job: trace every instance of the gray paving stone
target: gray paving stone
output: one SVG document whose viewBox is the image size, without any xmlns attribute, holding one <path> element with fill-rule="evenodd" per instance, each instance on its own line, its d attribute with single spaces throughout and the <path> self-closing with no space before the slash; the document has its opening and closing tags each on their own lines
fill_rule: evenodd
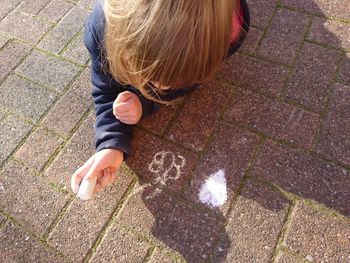
<svg viewBox="0 0 350 263">
<path fill-rule="evenodd" d="M 350 0 L 335 1 L 323 0 L 282 0 L 280 4 L 296 8 L 305 11 L 326 16 L 336 16 L 345 19 L 350 20 L 350 11 L 349 13 Z"/>
<path fill-rule="evenodd" d="M 273 95 L 277 95 L 283 88 L 285 80 L 288 75 L 288 71 L 285 67 L 274 64 L 269 63 L 265 61 L 252 57 L 247 56 L 242 54 L 234 54 L 233 56 L 226 60 L 221 71 L 218 73 L 219 77 L 229 80 L 242 87 L 249 87 L 259 92 L 266 93 Z"/>
<path fill-rule="evenodd" d="M 0 81 L 2 81 L 14 68 L 26 55 L 30 52 L 31 48 L 30 46 L 17 41 L 14 41 L 10 43 L 0 51 Z"/>
<path fill-rule="evenodd" d="M 301 44 L 303 40 L 305 31 L 310 19 L 307 15 L 288 10 L 283 9 L 279 9 L 276 13 L 269 28 L 260 45 L 256 53 L 261 56 L 271 58 L 269 59 L 282 63 L 287 64 L 291 64 L 296 55 L 297 51 Z"/>
<path fill-rule="evenodd" d="M 1 6 L 0 11 L 0 19 L 2 19 L 4 17 L 19 4 L 22 0 L 13 0 L 9 1 L 7 0 L 1 0 L 0 2 Z"/>
<path fill-rule="evenodd" d="M 278 263 L 301 263 L 305 261 L 302 261 L 296 257 L 291 254 L 283 252 L 281 252 L 276 258 L 275 262 Z"/>
<path fill-rule="evenodd" d="M 38 15 L 39 16 L 44 18 L 50 21 L 55 22 L 56 22 L 62 18 L 73 6 L 73 5 L 69 3 L 62 0 L 52 0 L 49 4 L 42 9 Z"/>
<path fill-rule="evenodd" d="M 337 77 L 337 81 L 339 81 L 343 83 L 346 83 L 350 85 L 350 69 L 349 71 L 350 65 L 350 53 L 347 53 L 345 57 L 345 58 L 340 66 L 340 69 Z"/>
<path fill-rule="evenodd" d="M 11 38 L 3 35 L 0 35 L 0 50 L 7 42 L 8 44 L 8 42 L 10 39 Z"/>
<path fill-rule="evenodd" d="M 10 155 L 20 142 L 26 135 L 30 131 L 31 127 L 30 125 L 19 120 L 10 115 L 0 122 L 0 164 L 2 164 Z"/>
<path fill-rule="evenodd" d="M 53 231 L 49 238 L 49 243 L 71 258 L 75 262 L 81 262 L 86 255 L 105 225 L 108 221 L 123 195 L 127 190 L 132 178 L 130 175 L 123 171 L 120 170 L 116 176 L 116 181 L 114 185 L 108 187 L 88 201 L 83 201 L 78 198 L 74 200 L 61 222 Z M 113 238 L 118 242 L 120 242 L 121 235 L 112 235 L 112 240 Z M 110 250 L 104 251 L 105 259 L 109 258 Z M 133 247 L 129 251 L 130 255 L 132 250 L 137 249 Z M 123 261 L 110 261 L 113 262 L 125 262 Z M 97 258 L 102 261 L 103 258 Z"/>
<path fill-rule="evenodd" d="M 313 262 L 350 262 L 350 224 L 333 216 L 328 215 L 308 206 L 303 203 L 299 203 L 292 219 L 290 228 L 285 243 L 288 249 L 301 256 L 302 257 L 312 259 Z"/>
<path fill-rule="evenodd" d="M 4 228 L 0 229 L 0 252 L 1 250 L 0 258 L 0 262 L 11 262 L 42 263 L 53 262 L 57 263 L 64 262 L 66 261 L 56 253 L 46 247 L 41 243 L 28 234 L 17 226 L 10 222 L 8 222 Z"/>
<path fill-rule="evenodd" d="M 80 6 L 90 9 L 92 9 L 95 2 L 95 0 L 83 0 L 80 2 Z"/>
<path fill-rule="evenodd" d="M 335 47 L 339 48 L 350 49 L 350 26 L 348 23 L 344 23 L 332 20 L 324 19 L 326 18 L 315 17 L 313 20 L 312 26 L 309 33 L 308 38 L 310 40 L 325 44 L 328 44 Z"/>
<path fill-rule="evenodd" d="M 104 262 L 107 263 L 112 262 L 135 263 L 140 263 L 145 261 L 145 258 L 150 247 L 150 244 L 130 234 L 117 226 L 113 226 L 111 230 L 109 231 L 100 248 L 97 250 L 92 259 L 91 262 L 96 263 L 100 263 Z M 120 242 L 121 239 L 124 242 Z"/>
<path fill-rule="evenodd" d="M 50 51 L 54 53 L 60 53 L 63 49 L 69 42 L 82 28 L 89 14 L 87 10 L 76 7 L 73 7 L 64 17 L 54 29 L 39 43 L 38 47 Z"/>
<path fill-rule="evenodd" d="M 35 169 L 39 172 L 44 166 L 54 152 L 59 146 L 62 142 L 64 141 L 57 136 L 41 128 L 37 129 L 21 147 L 16 153 L 15 157 L 20 160 L 24 162 L 29 166 Z"/>
<path fill-rule="evenodd" d="M 29 228 L 41 236 L 45 234 L 58 215 L 68 199 L 66 195 L 52 190 L 43 179 L 43 178 L 33 174 L 25 168 L 16 162 L 11 160 L 5 166 L 0 175 L 1 195 L 0 204 L 1 208 L 25 224 Z"/>
<path fill-rule="evenodd" d="M 49 128 L 54 130 L 60 134 L 66 136 L 68 136 L 79 120 L 80 120 L 84 113 L 92 107 L 92 100 L 91 91 L 92 89 L 90 70 L 87 70 L 82 76 L 78 78 L 73 85 L 65 94 L 55 105 L 50 111 L 43 121 L 42 124 Z"/>
<path fill-rule="evenodd" d="M 168 251 L 164 250 L 162 250 L 156 249 L 156 251 L 152 257 L 150 261 L 150 263 L 180 263 L 184 261 L 185 260 L 181 261 L 173 256 L 174 255 L 170 255 Z"/>
<path fill-rule="evenodd" d="M 63 57 L 81 64 L 86 64 L 89 59 L 90 58 L 89 53 L 85 46 L 83 37 L 83 33 L 82 33 L 78 35 L 78 36 L 70 45 L 68 49 L 63 53 Z"/>
<path fill-rule="evenodd" d="M 277 144 L 276 142 L 267 141 L 260 151 L 256 159 L 255 164 L 250 174 L 252 176 L 257 176 L 284 189 L 289 192 L 306 199 L 311 199 L 329 207 L 347 216 L 350 216 L 350 204 L 348 201 L 350 198 L 350 190 L 349 192 L 350 179 L 349 172 L 341 167 L 327 162 L 301 151 Z"/>
<path fill-rule="evenodd" d="M 16 8 L 18 9 L 25 12 L 32 14 L 36 14 L 51 0 L 25 0 L 21 2 L 21 4 Z"/>
<path fill-rule="evenodd" d="M 331 80 L 335 73 L 339 62 L 343 55 L 340 51 L 329 49 L 313 44 L 305 43 L 297 60 L 287 86 L 287 89 L 285 93 L 285 98 L 289 100 L 295 101 L 318 112 L 322 111 L 324 107 L 324 100 L 330 87 Z"/>
<path fill-rule="evenodd" d="M 329 109 L 329 113 L 324 122 L 322 128 L 320 135 L 319 142 L 317 148 L 317 152 L 321 153 L 331 159 L 340 161 L 350 166 L 350 139 L 349 135 L 350 125 L 350 86 L 347 86 L 339 84 L 335 84 L 334 90 L 331 101 Z"/>
<path fill-rule="evenodd" d="M 226 229 L 229 236 L 228 242 L 220 241 L 216 249 L 213 262 L 269 262 L 277 242 L 278 237 L 283 225 L 290 203 L 286 198 L 279 194 L 270 190 L 264 186 L 248 182 L 241 194 L 239 201 L 234 207 Z"/>
<path fill-rule="evenodd" d="M 31 16 L 21 12 L 13 11 L 3 19 L 0 23 L 0 31 L 7 33 L 25 41 L 30 42 L 36 44 L 49 29 L 51 25 Z"/>
<path fill-rule="evenodd" d="M 0 104 L 12 111 L 20 114 L 28 118 L 30 118 L 34 121 L 38 121 L 40 118 L 48 109 L 53 103 L 55 101 L 56 95 L 52 92 L 41 89 L 36 88 L 35 85 L 17 76 L 11 75 L 3 84 L 0 88 Z"/>
<path fill-rule="evenodd" d="M 57 157 L 48 169 L 45 174 L 48 179 L 53 182 L 70 190 L 70 179 L 75 170 L 85 163 L 95 152 L 94 141 L 94 116 L 90 115 L 80 127 L 69 142 Z"/>
<path fill-rule="evenodd" d="M 261 1 L 247 0 L 250 9 L 251 17 L 251 22 L 253 26 L 256 26 L 262 28 L 266 27 L 267 24 L 269 20 L 272 15 L 276 2 L 275 0 L 267 0 Z"/>
<path fill-rule="evenodd" d="M 32 52 L 25 60 L 15 71 L 25 76 L 34 81 L 47 86 L 55 88 L 58 91 L 63 91 L 66 87 L 72 80 L 78 72 L 79 72 L 80 68 L 70 63 L 58 59 L 37 51 Z"/>
</svg>

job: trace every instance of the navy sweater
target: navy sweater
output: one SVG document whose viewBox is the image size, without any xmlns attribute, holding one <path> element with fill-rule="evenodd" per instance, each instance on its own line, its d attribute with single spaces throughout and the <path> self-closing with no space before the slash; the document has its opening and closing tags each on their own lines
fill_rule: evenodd
<svg viewBox="0 0 350 263">
<path fill-rule="evenodd" d="M 93 89 L 92 92 L 96 117 L 95 132 L 95 138 L 96 152 L 108 148 L 118 149 L 124 152 L 124 160 L 130 152 L 134 125 L 128 125 L 121 122 L 113 115 L 113 101 L 117 98 L 118 94 L 124 91 L 130 91 L 138 95 L 142 105 L 142 118 L 154 112 L 158 109 L 159 105 L 154 102 L 147 99 L 134 87 L 122 85 L 116 81 L 108 71 L 105 61 L 105 52 L 102 46 L 104 31 L 105 19 L 102 7 L 102 0 L 96 0 L 93 11 L 88 20 L 86 25 L 84 37 L 85 45 L 90 54 L 92 65 L 91 69 Z M 245 0 L 241 0 L 241 6 L 243 10 L 244 17 L 243 30 L 237 42 L 232 44 L 228 52 L 228 56 L 232 55 L 240 46 L 245 38 L 248 31 L 250 23 L 248 6 Z M 198 86 L 193 86 L 177 90 L 168 90 L 161 98 L 169 101 L 183 96 Z"/>
</svg>

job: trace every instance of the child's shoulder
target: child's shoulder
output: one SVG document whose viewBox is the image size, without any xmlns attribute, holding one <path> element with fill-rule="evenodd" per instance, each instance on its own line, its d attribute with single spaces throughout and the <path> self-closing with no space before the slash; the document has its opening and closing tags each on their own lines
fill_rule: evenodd
<svg viewBox="0 0 350 263">
<path fill-rule="evenodd" d="M 98 41 L 98 42 L 102 41 L 104 32 L 105 24 L 105 17 L 103 9 L 103 4 L 104 0 L 96 0 L 91 14 L 87 22 L 94 36 Z"/>
</svg>

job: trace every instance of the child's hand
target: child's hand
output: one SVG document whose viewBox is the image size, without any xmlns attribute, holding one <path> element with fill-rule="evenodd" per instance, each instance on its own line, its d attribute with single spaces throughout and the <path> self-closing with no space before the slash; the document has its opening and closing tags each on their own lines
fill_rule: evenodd
<svg viewBox="0 0 350 263">
<path fill-rule="evenodd" d="M 137 95 L 131 92 L 127 91 L 120 93 L 116 99 L 113 104 L 113 113 L 117 119 L 126 124 L 136 124 L 140 119 L 142 115 L 142 105 Z"/>
<path fill-rule="evenodd" d="M 123 152 L 119 150 L 115 149 L 105 149 L 96 153 L 82 166 L 72 175 L 71 186 L 74 193 L 77 193 L 81 182 L 84 177 L 90 178 L 97 177 L 97 182 L 96 186 L 94 190 L 94 194 L 98 192 L 104 188 L 109 184 L 114 183 L 115 179 L 115 174 L 121 165 L 123 161 Z"/>
</svg>

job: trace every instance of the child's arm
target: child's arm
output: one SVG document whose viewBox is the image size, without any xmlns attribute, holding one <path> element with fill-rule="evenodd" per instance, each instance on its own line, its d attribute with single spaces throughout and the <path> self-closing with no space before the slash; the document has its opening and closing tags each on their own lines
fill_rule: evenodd
<svg viewBox="0 0 350 263">
<path fill-rule="evenodd" d="M 92 62 L 92 70 L 91 70 L 93 89 L 92 93 L 96 116 L 95 135 L 96 153 L 72 175 L 72 190 L 76 193 L 81 182 L 84 177 L 97 177 L 97 185 L 93 192 L 97 192 L 115 180 L 115 173 L 119 168 L 124 159 L 130 152 L 131 143 L 133 132 L 133 125 L 126 124 L 116 118 L 113 113 L 113 104 L 116 100 L 118 96 L 128 91 L 136 94 L 139 99 L 142 106 L 142 117 L 149 115 L 155 110 L 156 105 L 150 101 L 146 100 L 138 91 L 132 87 L 125 87 L 121 85 L 107 72 L 103 66 L 103 62 L 100 37 L 101 30 L 96 31 L 99 25 L 97 22 L 98 10 L 95 9 L 86 26 L 84 38 L 85 44 L 89 51 Z"/>
</svg>

